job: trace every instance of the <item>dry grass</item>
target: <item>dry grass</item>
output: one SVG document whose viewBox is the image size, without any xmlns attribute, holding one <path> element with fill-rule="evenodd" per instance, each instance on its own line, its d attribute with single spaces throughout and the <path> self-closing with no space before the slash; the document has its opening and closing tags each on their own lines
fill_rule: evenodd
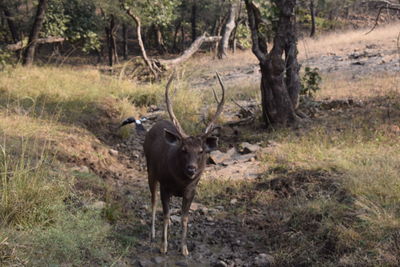
<svg viewBox="0 0 400 267">
<path fill-rule="evenodd" d="M 321 86 L 322 90 L 319 91 L 316 96 L 318 100 L 325 99 L 348 99 L 367 100 L 373 98 L 386 96 L 393 93 L 400 93 L 400 76 L 396 73 L 380 73 L 374 75 L 357 79 L 347 79 L 343 77 L 343 74 L 329 75 L 325 75 Z"/>
<path fill-rule="evenodd" d="M 301 60 L 306 58 L 324 55 L 332 53 L 339 55 L 346 54 L 355 50 L 365 49 L 367 45 L 379 45 L 384 50 L 397 50 L 397 39 L 399 32 L 399 28 L 400 24 L 391 24 L 386 26 L 380 26 L 371 33 L 367 35 L 364 34 L 370 30 L 368 29 L 353 30 L 345 32 L 329 33 L 321 35 L 317 39 L 305 38 L 299 41 L 299 59 Z"/>
</svg>

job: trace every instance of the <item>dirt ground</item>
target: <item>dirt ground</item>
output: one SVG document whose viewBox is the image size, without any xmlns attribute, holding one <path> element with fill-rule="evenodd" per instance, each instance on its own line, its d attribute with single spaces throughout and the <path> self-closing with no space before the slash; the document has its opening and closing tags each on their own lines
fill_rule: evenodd
<svg viewBox="0 0 400 267">
<path fill-rule="evenodd" d="M 115 163 L 108 166 L 101 166 L 103 176 L 112 177 L 112 182 L 117 188 L 116 201 L 121 202 L 126 216 L 122 223 L 116 226 L 121 235 L 136 236 L 138 240 L 129 250 L 123 261 L 126 266 L 273 266 L 275 260 L 264 248 L 272 242 L 274 233 L 284 232 L 288 224 L 286 216 L 272 209 L 267 210 L 251 205 L 245 207 L 246 212 L 236 213 L 236 209 L 241 208 L 245 202 L 254 197 L 250 194 L 238 195 L 212 206 L 194 201 L 190 217 L 188 239 L 190 255 L 186 258 L 180 255 L 180 200 L 176 197 L 171 203 L 172 212 L 168 255 L 162 255 L 158 252 L 161 238 L 161 209 L 159 204 L 158 218 L 156 228 L 156 242 L 151 243 L 149 239 L 150 227 L 150 198 L 147 186 L 147 180 L 142 149 L 144 133 L 135 131 L 133 127 L 131 136 L 124 140 L 114 137 L 104 141 L 112 147 L 109 154 Z M 331 174 L 322 172 L 296 173 L 290 174 L 291 179 L 282 180 L 276 179 L 267 183 L 259 179 L 266 170 L 258 159 L 259 154 L 280 145 L 272 143 L 265 147 L 259 147 L 260 152 L 254 151 L 246 155 L 238 152 L 242 143 L 248 140 L 233 130 L 220 133 L 223 145 L 222 152 L 226 158 L 217 164 L 209 164 L 202 179 L 220 179 L 235 180 L 246 179 L 254 182 L 254 187 L 267 188 L 275 192 L 275 197 L 281 202 L 295 194 L 303 194 L 308 198 L 313 198 L 313 194 L 306 186 L 311 183 L 318 188 L 318 193 L 336 196 L 338 203 L 351 200 L 351 195 L 340 188 L 329 179 Z M 303 66 L 317 67 L 322 75 L 329 74 L 341 75 L 347 79 L 361 78 L 377 72 L 400 72 L 399 54 L 395 38 L 383 44 L 376 40 L 371 40 L 355 46 L 345 46 L 333 52 L 306 53 L 300 52 L 300 61 Z M 228 88 L 236 85 L 245 83 L 258 87 L 260 76 L 257 62 L 249 52 L 241 52 L 247 59 L 240 63 L 240 57 L 236 55 L 232 65 L 215 66 L 217 69 L 203 69 L 202 73 L 191 79 L 190 86 L 196 90 L 215 85 L 214 74 L 216 70 L 220 72 Z M 149 129 L 153 123 L 159 119 L 160 111 L 150 111 L 145 117 L 152 118 L 144 123 L 145 128 Z M 235 118 L 240 111 L 239 107 L 233 105 L 228 107 L 228 117 Z M 267 231 L 271 241 L 259 238 L 266 226 L 271 227 L 271 222 L 276 221 L 276 225 Z M 298 45 L 305 47 L 310 40 L 301 40 Z M 266 212 L 271 221 L 264 221 Z M 242 102 L 243 106 L 251 106 L 251 103 Z M 238 127 L 238 132 L 249 130 Z M 252 128 L 253 133 L 263 129 Z M 226 156 L 232 148 L 237 150 Z M 332 109 L 328 102 L 326 110 Z M 244 217 L 243 214 L 252 214 Z"/>
</svg>

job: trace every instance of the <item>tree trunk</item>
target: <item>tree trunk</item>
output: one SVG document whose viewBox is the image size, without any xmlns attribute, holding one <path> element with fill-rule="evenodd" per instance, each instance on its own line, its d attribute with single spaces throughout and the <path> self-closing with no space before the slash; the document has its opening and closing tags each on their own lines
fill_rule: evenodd
<svg viewBox="0 0 400 267">
<path fill-rule="evenodd" d="M 311 26 L 310 37 L 314 37 L 316 32 L 316 26 L 315 17 L 314 0 L 310 0 L 310 6 L 311 22 Z"/>
<path fill-rule="evenodd" d="M 39 35 L 39 33 L 42 27 L 45 15 L 45 12 L 47 8 L 47 0 L 39 0 L 39 2 L 35 19 L 30 34 L 27 47 L 23 55 L 23 65 L 28 66 L 32 65 L 34 58 L 35 51 L 36 47 L 36 43 Z"/>
<path fill-rule="evenodd" d="M 181 20 L 180 20 L 176 23 L 175 27 L 173 40 L 173 44 L 172 48 L 174 52 L 178 51 L 177 43 L 178 35 L 181 25 Z"/>
<path fill-rule="evenodd" d="M 153 25 L 153 29 L 154 37 L 156 43 L 156 47 L 159 53 L 162 54 L 166 53 L 167 51 L 164 41 L 164 39 L 159 25 Z"/>
<path fill-rule="evenodd" d="M 19 40 L 18 32 L 14 22 L 14 17 L 11 11 L 5 5 L 1 5 L 0 8 L 3 9 L 3 12 L 6 18 L 12 38 L 13 43 L 17 43 Z"/>
<path fill-rule="evenodd" d="M 197 5 L 195 1 L 194 0 L 192 6 L 191 19 L 192 37 L 192 42 L 194 42 L 196 40 L 197 36 L 197 24 L 196 26 L 197 18 Z"/>
<path fill-rule="evenodd" d="M 124 60 L 127 60 L 128 58 L 128 32 L 125 22 L 122 26 L 123 48 L 123 56 Z"/>
<path fill-rule="evenodd" d="M 227 51 L 229 47 L 229 38 L 232 32 L 235 27 L 235 20 L 236 10 L 237 6 L 236 3 L 232 3 L 230 9 L 229 13 L 229 17 L 225 26 L 220 44 L 219 43 L 218 55 L 218 59 L 222 59 L 227 56 Z"/>
<path fill-rule="evenodd" d="M 141 51 L 141 55 L 146 64 L 149 68 L 150 70 L 153 74 L 156 80 L 157 78 L 158 80 L 158 74 L 153 63 L 147 56 L 147 55 L 142 38 L 141 31 L 141 22 L 139 17 L 132 13 L 132 11 L 128 8 L 124 10 L 127 12 L 128 16 L 132 18 L 135 21 L 136 25 L 136 30 L 138 41 Z"/>
<path fill-rule="evenodd" d="M 295 34 L 295 18 L 294 11 L 296 0 L 273 0 L 279 11 L 279 19 L 276 26 L 272 49 L 268 52 L 266 40 L 261 33 L 263 19 L 259 10 L 255 4 L 250 0 L 245 0 L 252 40 L 252 50 L 260 62 L 261 74 L 261 89 L 263 118 L 268 127 L 273 124 L 286 125 L 296 122 L 298 118 L 295 112 L 298 102 L 298 98 L 300 87 L 300 82 L 298 74 L 299 68 L 297 61 L 297 40 Z"/>
</svg>

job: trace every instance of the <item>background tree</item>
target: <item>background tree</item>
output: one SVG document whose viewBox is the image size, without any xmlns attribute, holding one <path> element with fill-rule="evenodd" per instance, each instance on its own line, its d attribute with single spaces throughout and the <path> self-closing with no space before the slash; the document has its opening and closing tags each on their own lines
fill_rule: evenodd
<svg viewBox="0 0 400 267">
<path fill-rule="evenodd" d="M 28 43 L 23 55 L 23 64 L 27 66 L 31 65 L 33 62 L 36 47 L 36 43 L 39 36 L 39 33 L 42 27 L 45 16 L 45 12 L 47 8 L 48 1 L 46 0 L 40 0 L 38 4 L 37 11 L 33 25 L 29 36 Z"/>
<path fill-rule="evenodd" d="M 299 71 L 299 65 L 297 61 L 297 46 L 295 18 L 295 14 L 296 0 L 273 0 L 269 2 L 262 1 L 263 6 L 258 6 L 252 0 L 246 0 L 245 3 L 248 14 L 249 26 L 251 30 L 252 42 L 252 50 L 259 61 L 261 69 L 261 90 L 263 119 L 267 125 L 276 124 L 287 125 L 295 122 L 298 118 L 295 111 L 297 107 L 300 88 Z M 273 46 L 271 50 L 268 50 L 265 31 L 270 21 L 273 29 Z M 268 18 L 266 13 L 262 14 L 260 8 L 271 11 L 269 22 L 265 22 Z"/>
</svg>

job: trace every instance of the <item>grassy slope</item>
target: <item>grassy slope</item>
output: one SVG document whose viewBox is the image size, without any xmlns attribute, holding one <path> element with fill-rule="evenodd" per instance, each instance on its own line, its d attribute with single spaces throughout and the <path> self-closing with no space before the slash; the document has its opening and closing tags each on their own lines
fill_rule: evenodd
<svg viewBox="0 0 400 267">
<path fill-rule="evenodd" d="M 203 181 L 199 191 L 199 201 L 213 205 L 221 203 L 229 206 L 230 199 L 237 198 L 238 202 L 226 216 L 247 219 L 241 222 L 254 236 L 263 240 L 267 251 L 275 257 L 277 264 L 343 264 L 395 265 L 399 263 L 400 197 L 400 158 L 398 154 L 400 137 L 400 112 L 399 79 L 396 74 L 387 73 L 360 80 L 340 80 L 336 77 L 326 76 L 318 99 L 340 99 L 351 98 L 364 101 L 362 105 L 344 106 L 320 110 L 312 122 L 296 130 L 279 129 L 271 133 L 244 130 L 246 139 L 262 141 L 266 146 L 273 141 L 275 145 L 261 157 L 268 170 L 261 179 L 253 182 Z M 116 239 L 110 222 L 118 218 L 105 196 L 111 189 L 109 184 L 95 174 L 71 169 L 66 159 L 87 159 L 109 165 L 107 146 L 96 137 L 104 137 L 108 130 L 105 126 L 116 124 L 127 115 L 139 115 L 143 110 L 137 106 L 162 102 L 162 85 L 145 86 L 122 80 L 116 80 L 100 74 L 97 70 L 41 67 L 28 69 L 16 68 L 0 73 L 0 149 L 0 260 L 1 264 L 31 265 L 72 263 L 76 265 L 118 263 L 135 239 Z M 180 90 L 175 104 L 178 115 L 189 119 L 186 128 L 190 128 L 196 118 L 195 113 L 202 104 L 202 96 L 189 97 L 191 105 L 185 105 L 190 92 Z M 101 210 L 92 206 L 98 199 L 107 201 L 107 206 Z"/>
</svg>

